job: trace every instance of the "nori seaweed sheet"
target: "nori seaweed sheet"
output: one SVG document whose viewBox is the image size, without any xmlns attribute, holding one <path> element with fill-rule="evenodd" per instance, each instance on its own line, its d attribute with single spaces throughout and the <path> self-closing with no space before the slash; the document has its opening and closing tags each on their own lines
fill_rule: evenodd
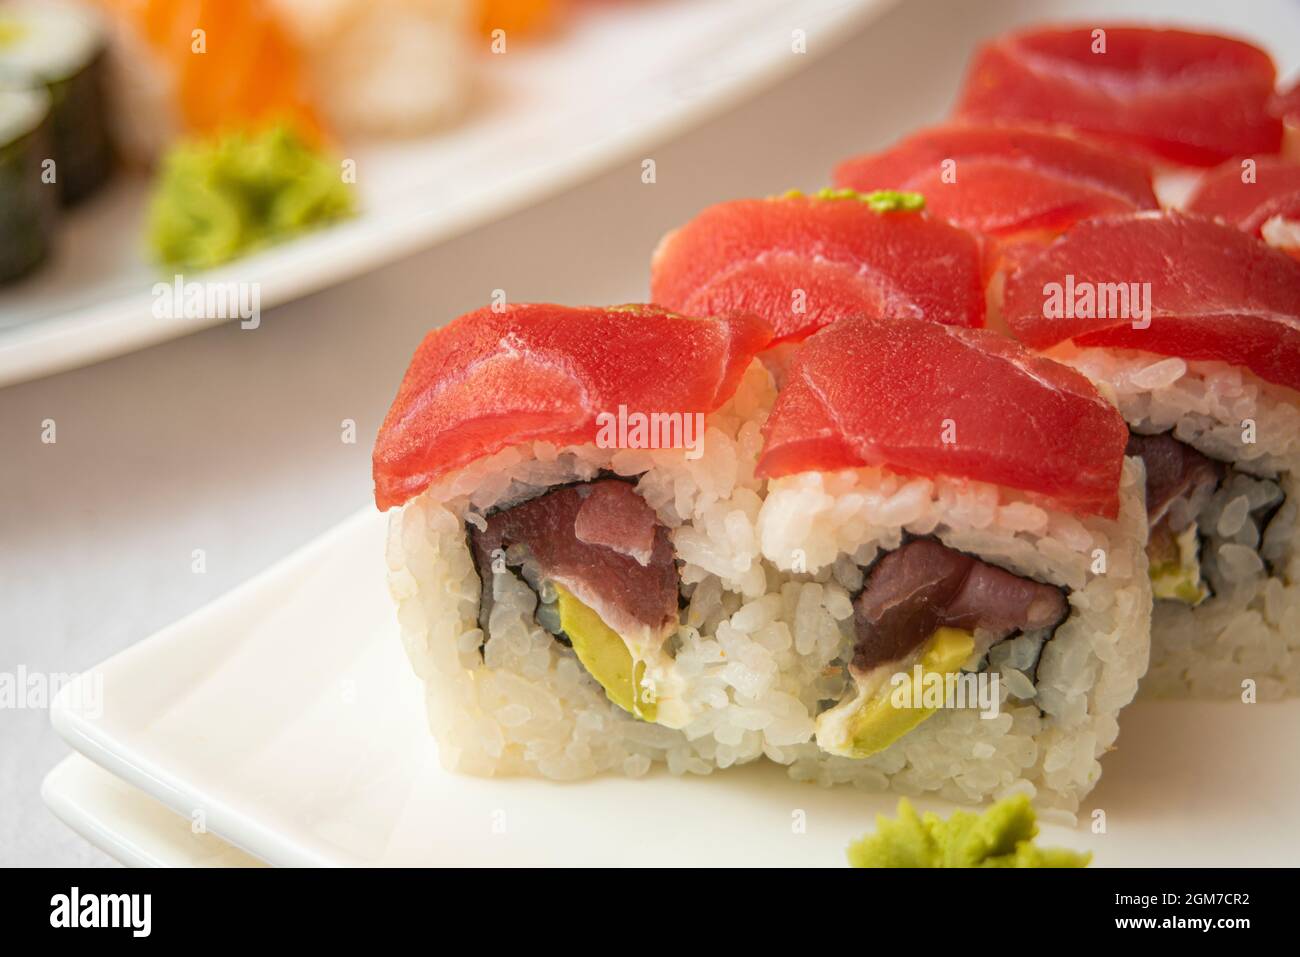
<svg viewBox="0 0 1300 957">
<path fill-rule="evenodd" d="M 0 143 L 0 284 L 22 277 L 42 263 L 50 252 L 58 199 L 58 188 L 42 180 L 42 162 L 52 156 L 51 124 L 49 114 L 33 129 L 6 143 Z"/>
<path fill-rule="evenodd" d="M 101 47 L 93 59 L 76 72 L 47 86 L 52 99 L 52 138 L 63 204 L 72 205 L 90 196 L 108 179 L 113 167 L 113 151 L 107 125 L 108 117 L 105 50 Z"/>
</svg>

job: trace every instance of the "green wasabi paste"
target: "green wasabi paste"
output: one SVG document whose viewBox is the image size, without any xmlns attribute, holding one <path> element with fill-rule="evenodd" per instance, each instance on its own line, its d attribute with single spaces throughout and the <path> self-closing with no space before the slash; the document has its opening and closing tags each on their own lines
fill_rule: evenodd
<svg viewBox="0 0 1300 957">
<path fill-rule="evenodd" d="M 876 832 L 852 843 L 847 850 L 850 866 L 862 868 L 954 868 L 997 867 L 1074 868 L 1087 866 L 1092 855 L 1064 849 L 1039 848 L 1033 842 L 1038 832 L 1034 810 L 1026 796 L 1016 795 L 996 803 L 982 814 L 958 811 L 945 820 L 930 812 L 920 817 L 906 799 L 900 799 L 896 821 L 878 814 Z"/>
<path fill-rule="evenodd" d="M 878 190 L 868 193 L 862 193 L 846 188 L 824 188 L 812 194 L 811 198 L 821 200 L 854 200 L 866 204 L 875 212 L 919 212 L 925 209 L 925 197 L 921 193 L 892 190 Z M 779 198 L 797 198 L 806 195 L 801 191 L 796 189 L 788 191 Z"/>
<path fill-rule="evenodd" d="M 340 164 L 309 145 L 287 126 L 275 126 L 257 133 L 235 132 L 214 139 L 179 143 L 167 153 L 150 205 L 148 240 L 156 256 L 165 264 L 205 269 L 356 213 L 354 189 L 343 181 Z"/>
</svg>

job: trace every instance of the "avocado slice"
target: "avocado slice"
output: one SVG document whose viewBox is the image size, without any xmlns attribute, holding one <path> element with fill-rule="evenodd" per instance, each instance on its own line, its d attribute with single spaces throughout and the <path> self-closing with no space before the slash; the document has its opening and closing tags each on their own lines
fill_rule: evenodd
<svg viewBox="0 0 1300 957">
<path fill-rule="evenodd" d="M 923 707 L 898 708 L 893 701 L 894 689 L 886 684 L 869 694 L 858 697 L 819 716 L 817 724 L 817 743 L 823 750 L 849 757 L 864 758 L 884 750 L 935 713 L 936 709 Z M 958 671 L 974 652 L 974 636 L 970 631 L 942 626 L 923 645 L 917 662 L 922 670 L 919 676 L 912 667 L 907 673 L 906 681 L 911 684 L 911 701 L 922 700 L 923 682 L 932 674 L 945 675 Z"/>
<path fill-rule="evenodd" d="M 561 628 L 568 637 L 579 660 L 604 689 L 608 698 L 622 709 L 643 720 L 655 722 L 657 707 L 641 685 L 646 663 L 634 660 L 624 640 L 600 618 L 598 614 L 558 583 L 556 589 Z"/>
<path fill-rule="evenodd" d="M 1149 576 L 1155 598 L 1180 601 L 1195 608 L 1211 594 L 1202 581 L 1199 562 L 1197 528 L 1194 523 L 1177 536 L 1162 523 L 1153 528 L 1147 550 L 1149 559 Z"/>
</svg>

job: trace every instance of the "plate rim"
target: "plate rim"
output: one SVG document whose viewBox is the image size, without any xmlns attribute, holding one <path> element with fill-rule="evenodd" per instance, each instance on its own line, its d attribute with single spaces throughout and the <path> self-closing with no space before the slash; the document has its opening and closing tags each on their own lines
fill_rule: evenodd
<svg viewBox="0 0 1300 957">
<path fill-rule="evenodd" d="M 138 753 L 75 707 L 74 702 L 95 700 L 81 693 L 83 682 L 122 666 L 158 647 L 181 639 L 198 621 L 241 605 L 249 596 L 311 565 L 318 556 L 328 553 L 336 540 L 355 534 L 363 525 L 387 519 L 369 504 L 223 594 L 153 634 L 125 648 L 70 680 L 50 703 L 49 716 L 52 727 L 74 751 L 179 814 L 188 817 L 196 807 L 204 808 L 207 830 L 251 856 L 282 866 L 333 866 L 337 863 L 282 837 L 274 828 L 261 826 L 217 798 L 199 792 L 178 775 Z"/>
<path fill-rule="evenodd" d="M 150 810 L 152 805 L 160 805 L 156 798 L 114 775 L 82 753 L 75 751 L 67 755 L 45 774 L 40 787 L 42 802 L 54 816 L 95 848 L 127 867 L 152 868 L 187 866 L 195 864 L 178 851 L 175 857 L 168 857 L 166 851 L 176 846 L 175 836 L 161 833 L 142 822 L 125 826 L 118 815 L 103 812 L 104 795 L 101 791 L 109 777 L 128 792 L 115 797 L 120 801 L 126 801 L 135 809 Z M 249 858 L 246 862 L 236 857 L 220 866 L 252 867 L 266 863 L 231 844 L 218 835 L 210 833 L 209 838 L 231 854 Z M 139 838 L 146 828 L 151 829 L 157 846 L 152 848 Z"/>
</svg>

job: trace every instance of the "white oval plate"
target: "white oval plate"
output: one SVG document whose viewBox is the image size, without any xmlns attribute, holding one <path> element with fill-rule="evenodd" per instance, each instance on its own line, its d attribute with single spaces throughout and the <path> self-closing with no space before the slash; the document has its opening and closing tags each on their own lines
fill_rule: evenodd
<svg viewBox="0 0 1300 957">
<path fill-rule="evenodd" d="M 354 220 L 201 274 L 204 281 L 258 283 L 263 309 L 357 275 L 502 216 L 578 182 L 700 122 L 804 65 L 896 0 L 657 0 L 587 6 L 555 41 L 509 47 L 507 55 L 484 54 L 479 63 L 479 105 L 465 122 L 436 136 L 345 150 L 356 163 L 363 212 Z M 0 288 L 0 386 L 91 363 L 202 329 L 223 319 L 156 318 L 152 313 L 154 283 L 174 278 L 149 262 L 142 244 L 147 183 L 125 176 L 59 226 L 59 248 L 50 262 L 26 282 Z M 805 30 L 807 54 L 792 51 L 794 30 Z"/>
<path fill-rule="evenodd" d="M 421 687 L 404 656 L 384 576 L 384 517 L 368 508 L 288 559 L 186 619 L 115 656 L 65 687 L 50 709 L 54 726 L 75 749 L 141 792 L 262 861 L 285 865 L 843 865 L 846 843 L 872 828 L 876 813 L 892 813 L 898 796 L 799 784 L 768 762 L 682 779 L 659 768 L 641 780 L 612 775 L 566 784 L 534 779 L 479 779 L 444 771 L 426 726 Z M 1044 825 L 1043 843 L 1092 850 L 1098 866 L 1265 866 L 1292 863 L 1300 854 L 1300 820 L 1293 808 L 1300 787 L 1300 701 L 1279 705 L 1220 703 L 1141 703 L 1123 712 L 1118 750 L 1103 759 L 1103 779 L 1082 807 L 1078 826 Z M 182 863 L 195 853 L 187 839 L 172 853 Z M 928 799 L 917 806 L 947 812 L 952 806 Z M 1104 811 L 1105 833 L 1093 833 L 1097 810 Z M 111 831 L 113 814 L 89 815 Z"/>
</svg>

